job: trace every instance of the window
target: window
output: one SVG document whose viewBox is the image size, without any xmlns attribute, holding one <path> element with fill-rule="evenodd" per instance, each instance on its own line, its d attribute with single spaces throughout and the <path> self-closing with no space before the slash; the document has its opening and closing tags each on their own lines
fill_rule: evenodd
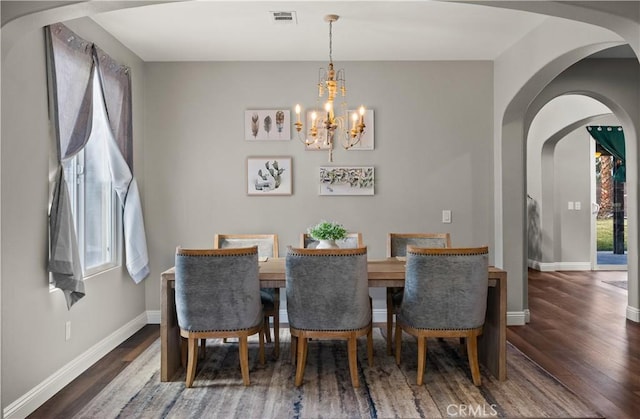
<svg viewBox="0 0 640 419">
<path fill-rule="evenodd" d="M 70 197 L 84 278 L 118 265 L 120 220 L 117 209 L 118 199 L 112 185 L 108 156 L 107 143 L 110 133 L 97 76 L 95 72 L 93 76 L 94 90 L 94 100 L 92 130 L 86 146 L 76 155 L 62 161 Z"/>
</svg>

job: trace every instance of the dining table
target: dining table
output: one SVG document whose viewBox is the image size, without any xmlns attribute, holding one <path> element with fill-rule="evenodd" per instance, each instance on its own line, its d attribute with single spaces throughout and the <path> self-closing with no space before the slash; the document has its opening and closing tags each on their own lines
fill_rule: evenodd
<svg viewBox="0 0 640 419">
<path fill-rule="evenodd" d="M 507 272 L 491 265 L 488 269 L 488 286 L 486 315 L 483 333 L 478 339 L 478 353 L 480 362 L 493 376 L 502 381 L 507 378 L 506 363 L 506 321 L 507 299 Z M 161 273 L 161 382 L 171 381 L 178 378 L 177 372 L 181 370 L 181 340 L 175 305 L 175 268 L 171 268 Z M 367 260 L 369 288 L 403 287 L 405 278 L 405 261 L 400 258 L 392 257 L 388 258 Z M 261 288 L 286 288 L 285 258 L 268 258 L 259 262 L 259 279 Z M 389 356 L 385 353 L 379 356 Z"/>
</svg>

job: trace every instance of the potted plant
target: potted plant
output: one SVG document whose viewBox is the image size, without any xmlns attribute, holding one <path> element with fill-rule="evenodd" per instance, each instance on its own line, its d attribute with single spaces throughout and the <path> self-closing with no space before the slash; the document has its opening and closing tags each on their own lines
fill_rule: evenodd
<svg viewBox="0 0 640 419">
<path fill-rule="evenodd" d="M 347 231 L 341 224 L 333 222 L 323 221 L 308 229 L 308 234 L 314 239 L 319 241 L 317 248 L 321 249 L 324 248 L 337 248 L 338 246 L 335 241 L 344 239 L 347 235 Z"/>
</svg>

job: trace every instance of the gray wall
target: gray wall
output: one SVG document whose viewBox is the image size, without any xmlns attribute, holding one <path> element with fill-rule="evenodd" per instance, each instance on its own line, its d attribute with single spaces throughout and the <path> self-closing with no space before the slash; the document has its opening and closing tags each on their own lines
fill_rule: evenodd
<svg viewBox="0 0 640 419">
<path fill-rule="evenodd" d="M 347 70 L 348 97 L 353 105 L 364 104 L 375 111 L 375 151 L 335 151 L 334 165 L 371 165 L 375 167 L 375 196 L 318 196 L 318 167 L 327 164 L 327 152 L 305 151 L 300 141 L 256 143 L 244 140 L 243 112 L 248 109 L 291 108 L 300 101 L 304 107 L 314 106 L 317 68 L 327 63 L 293 63 L 244 62 L 240 63 L 148 63 L 146 76 L 145 143 L 145 196 L 146 220 L 152 267 L 151 279 L 147 281 L 147 309 L 160 309 L 160 273 L 173 265 L 175 246 L 196 247 L 211 246 L 214 233 L 279 233 L 281 255 L 288 245 L 297 245 L 299 236 L 309 226 L 323 219 L 340 221 L 348 230 L 362 232 L 371 257 L 384 257 L 387 232 L 451 232 L 453 246 L 471 246 L 489 244 L 492 237 L 492 64 L 488 62 L 357 62 L 335 63 Z M 291 156 L 293 163 L 293 195 L 281 197 L 246 196 L 245 176 L 246 156 Z M 442 209 L 451 209 L 453 223 L 441 223 Z M 378 292 L 373 306 L 384 307 L 383 292 Z"/>
<path fill-rule="evenodd" d="M 556 144 L 554 156 L 555 181 L 554 185 L 556 212 L 560 217 L 558 225 L 560 230 L 559 245 L 559 262 L 583 262 L 587 264 L 590 262 L 590 230 L 591 216 L 590 209 L 591 198 L 590 194 L 591 180 L 590 162 L 593 157 L 590 153 L 590 138 L 587 130 L 583 127 L 566 136 Z M 568 210 L 568 201 L 575 202 L 580 202 L 581 210 Z"/>
<path fill-rule="evenodd" d="M 62 292 L 49 290 L 46 268 L 47 246 L 48 164 L 50 145 L 43 30 L 39 29 L 23 36 L 2 62 L 2 186 L 1 253 L 2 267 L 2 408 L 13 402 L 60 369 L 145 311 L 144 285 L 136 286 L 123 269 L 115 269 L 85 280 L 87 295 L 68 312 Z M 141 140 L 144 136 L 142 119 L 144 103 L 144 67 L 141 61 L 90 21 L 84 20 L 69 23 L 70 27 L 82 36 L 95 42 L 116 59 L 132 67 L 134 94 L 135 165 L 141 175 L 145 171 Z M 65 341 L 65 321 L 71 321 L 71 340 Z"/>
</svg>

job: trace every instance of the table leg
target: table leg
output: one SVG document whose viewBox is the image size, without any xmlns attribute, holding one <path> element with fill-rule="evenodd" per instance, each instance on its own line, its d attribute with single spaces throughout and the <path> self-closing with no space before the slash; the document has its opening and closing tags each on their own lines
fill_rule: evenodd
<svg viewBox="0 0 640 419">
<path fill-rule="evenodd" d="M 181 352 L 181 341 L 177 318 L 175 303 L 175 290 L 163 275 L 162 281 L 161 304 L 161 326 L 160 330 L 161 340 L 161 382 L 171 381 L 175 374 L 181 368 L 181 361 L 180 356 Z"/>
<path fill-rule="evenodd" d="M 478 351 L 480 362 L 497 378 L 501 381 L 506 380 L 507 376 L 506 369 L 506 280 L 498 279 L 489 281 L 495 281 L 495 286 L 488 287 L 487 307 L 485 323 L 483 333 L 478 339 Z"/>
</svg>

